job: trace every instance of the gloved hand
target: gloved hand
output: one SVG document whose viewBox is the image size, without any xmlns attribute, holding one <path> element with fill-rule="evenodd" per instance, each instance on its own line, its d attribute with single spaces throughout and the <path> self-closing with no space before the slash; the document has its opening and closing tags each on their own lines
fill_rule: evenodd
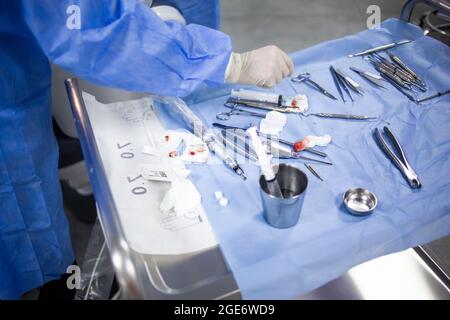
<svg viewBox="0 0 450 320">
<path fill-rule="evenodd" d="M 263 87 L 272 87 L 279 83 L 284 78 L 292 74 L 294 70 L 294 66 L 290 57 L 275 45 L 268 46 L 244 53 L 232 53 L 226 72 L 225 80 L 232 83 L 251 84 Z"/>
</svg>

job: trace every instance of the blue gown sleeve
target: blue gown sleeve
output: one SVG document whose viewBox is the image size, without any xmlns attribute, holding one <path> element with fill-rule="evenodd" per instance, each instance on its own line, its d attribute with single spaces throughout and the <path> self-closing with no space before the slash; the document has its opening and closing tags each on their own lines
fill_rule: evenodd
<svg viewBox="0 0 450 320">
<path fill-rule="evenodd" d="M 209 85 L 218 85 L 224 82 L 225 72 L 232 49 L 229 37 L 224 33 L 196 24 L 182 25 L 174 21 L 164 22 L 148 7 L 136 0 L 57 0 L 22 0 L 22 10 L 23 18 L 42 49 L 51 62 L 75 74 L 84 79 L 100 85 L 128 90 L 183 97 L 191 93 L 202 83 Z M 74 24 L 70 24 L 75 17 L 72 5 L 79 7 L 80 28 L 73 28 Z"/>
</svg>

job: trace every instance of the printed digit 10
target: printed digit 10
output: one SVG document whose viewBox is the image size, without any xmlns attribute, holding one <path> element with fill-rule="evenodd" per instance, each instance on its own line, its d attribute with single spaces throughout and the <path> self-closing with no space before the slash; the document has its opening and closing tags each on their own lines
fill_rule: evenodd
<svg viewBox="0 0 450 320">
<path fill-rule="evenodd" d="M 124 159 L 129 159 L 134 158 L 135 154 L 134 155 L 133 150 L 131 147 L 131 143 L 129 142 L 127 143 L 122 145 L 119 143 L 117 143 L 117 147 L 120 152 L 121 150 L 120 157 Z M 147 190 L 143 181 L 142 183 L 143 186 L 136 186 L 132 188 L 131 192 L 136 195 L 141 195 L 146 194 Z M 127 179 L 128 183 L 132 184 L 141 182 L 141 179 L 144 180 L 143 176 L 141 174 L 137 176 L 133 178 L 134 177 L 127 176 Z"/>
</svg>

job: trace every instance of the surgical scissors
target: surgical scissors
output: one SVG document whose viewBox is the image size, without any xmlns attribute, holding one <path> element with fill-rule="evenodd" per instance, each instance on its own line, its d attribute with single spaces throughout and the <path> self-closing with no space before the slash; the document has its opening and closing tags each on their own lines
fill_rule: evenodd
<svg viewBox="0 0 450 320">
<path fill-rule="evenodd" d="M 307 72 L 303 73 L 300 73 L 298 76 L 291 78 L 291 81 L 297 83 L 303 82 L 308 83 L 320 92 L 330 98 L 334 100 L 338 100 L 338 99 L 324 88 L 317 83 L 311 79 L 311 74 Z"/>
<path fill-rule="evenodd" d="M 257 117 L 261 118 L 265 118 L 265 114 L 254 112 L 249 111 L 238 107 L 238 104 L 234 103 L 236 104 L 230 105 L 229 103 L 225 103 L 224 105 L 232 110 L 225 112 L 221 112 L 215 115 L 218 120 L 226 121 L 229 120 L 232 115 L 241 115 Z"/>
</svg>

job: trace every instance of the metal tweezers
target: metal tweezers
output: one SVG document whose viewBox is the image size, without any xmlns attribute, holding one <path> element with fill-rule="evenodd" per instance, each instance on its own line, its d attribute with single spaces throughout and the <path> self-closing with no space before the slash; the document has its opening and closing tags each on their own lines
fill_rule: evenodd
<svg viewBox="0 0 450 320">
<path fill-rule="evenodd" d="M 388 146 L 384 140 L 380 131 L 377 127 L 374 131 L 375 138 L 380 148 L 401 172 L 411 187 L 411 188 L 416 189 L 421 188 L 421 183 L 417 175 L 411 167 L 408 162 L 405 154 L 399 142 L 392 132 L 385 126 L 383 129 L 385 134 L 390 141 L 393 147 L 398 155 L 395 154 Z"/>
<path fill-rule="evenodd" d="M 349 89 L 348 89 L 345 81 L 341 76 L 336 70 L 333 66 L 330 66 L 330 71 L 333 77 L 335 84 L 342 99 L 344 103 L 346 102 L 342 91 L 343 89 L 349 97 L 352 102 L 354 101 Z"/>
</svg>

